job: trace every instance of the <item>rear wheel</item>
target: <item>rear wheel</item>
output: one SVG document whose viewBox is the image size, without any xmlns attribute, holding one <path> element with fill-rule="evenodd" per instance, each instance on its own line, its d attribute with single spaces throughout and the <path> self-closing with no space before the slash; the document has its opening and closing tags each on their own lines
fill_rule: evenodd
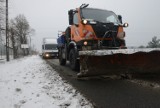
<svg viewBox="0 0 160 108">
<path fill-rule="evenodd" d="M 76 49 L 71 49 L 69 55 L 70 66 L 72 70 L 79 70 L 80 67 L 79 62 L 77 59 L 77 54 L 75 50 Z"/>
<path fill-rule="evenodd" d="M 59 61 L 60 65 L 66 65 L 66 59 L 63 58 L 63 49 L 59 49 L 58 55 L 59 57 Z"/>
</svg>

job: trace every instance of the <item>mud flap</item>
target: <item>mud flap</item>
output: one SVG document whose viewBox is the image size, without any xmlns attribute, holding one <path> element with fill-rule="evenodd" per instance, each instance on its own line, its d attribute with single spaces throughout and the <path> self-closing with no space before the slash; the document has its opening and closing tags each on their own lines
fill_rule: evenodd
<svg viewBox="0 0 160 108">
<path fill-rule="evenodd" d="M 128 49 L 110 50 L 101 50 L 85 51 L 81 51 L 79 52 L 80 58 L 80 73 L 78 73 L 78 77 L 94 76 L 101 75 L 125 74 L 126 73 L 132 74 L 137 73 L 160 73 L 160 49 L 158 48 L 154 48 L 156 49 Z"/>
</svg>

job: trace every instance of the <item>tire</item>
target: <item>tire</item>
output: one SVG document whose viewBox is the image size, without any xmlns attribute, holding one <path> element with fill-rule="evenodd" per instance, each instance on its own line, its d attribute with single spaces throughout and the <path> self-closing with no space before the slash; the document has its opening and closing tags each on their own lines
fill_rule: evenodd
<svg viewBox="0 0 160 108">
<path fill-rule="evenodd" d="M 59 49 L 58 54 L 59 61 L 60 65 L 64 66 L 65 64 L 66 66 L 66 59 L 63 58 L 62 55 L 63 54 L 62 49 Z"/>
<path fill-rule="evenodd" d="M 71 29 L 72 28 L 68 27 L 65 32 L 66 40 L 67 46 L 71 40 L 70 41 L 71 37 Z"/>
<path fill-rule="evenodd" d="M 76 49 L 71 49 L 69 55 L 70 66 L 72 70 L 78 71 L 80 67 L 79 62 L 77 59 L 77 54 L 75 50 Z"/>
</svg>

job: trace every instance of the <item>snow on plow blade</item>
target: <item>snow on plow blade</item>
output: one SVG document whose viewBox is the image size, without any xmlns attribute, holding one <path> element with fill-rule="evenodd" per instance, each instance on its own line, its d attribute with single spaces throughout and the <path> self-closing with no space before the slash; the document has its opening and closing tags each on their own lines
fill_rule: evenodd
<svg viewBox="0 0 160 108">
<path fill-rule="evenodd" d="M 160 48 L 147 48 L 145 49 L 127 49 L 109 50 L 97 50 L 85 51 L 81 51 L 79 52 L 80 58 L 80 72 L 78 75 L 78 77 L 94 76 L 101 75 L 121 74 L 130 73 L 130 74 L 139 73 L 160 73 Z"/>
</svg>

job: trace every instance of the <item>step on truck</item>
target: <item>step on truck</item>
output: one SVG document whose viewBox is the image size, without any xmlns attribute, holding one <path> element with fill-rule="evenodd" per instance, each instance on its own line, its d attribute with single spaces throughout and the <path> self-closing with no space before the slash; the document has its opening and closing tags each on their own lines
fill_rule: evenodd
<svg viewBox="0 0 160 108">
<path fill-rule="evenodd" d="M 79 70 L 78 77 L 94 76 L 101 75 L 122 74 L 145 73 L 160 73 L 160 48 L 144 49 L 127 49 L 125 42 L 126 32 L 125 34 L 124 28 L 128 27 L 128 23 L 122 23 L 122 15 L 117 15 L 113 12 L 108 10 L 92 8 L 88 8 L 88 4 L 82 4 L 79 8 L 68 10 L 69 21 L 69 25 L 65 31 L 62 35 L 58 37 L 57 42 L 58 40 L 58 47 L 59 59 L 60 65 L 65 65 L 68 60 L 72 70 Z"/>
</svg>

